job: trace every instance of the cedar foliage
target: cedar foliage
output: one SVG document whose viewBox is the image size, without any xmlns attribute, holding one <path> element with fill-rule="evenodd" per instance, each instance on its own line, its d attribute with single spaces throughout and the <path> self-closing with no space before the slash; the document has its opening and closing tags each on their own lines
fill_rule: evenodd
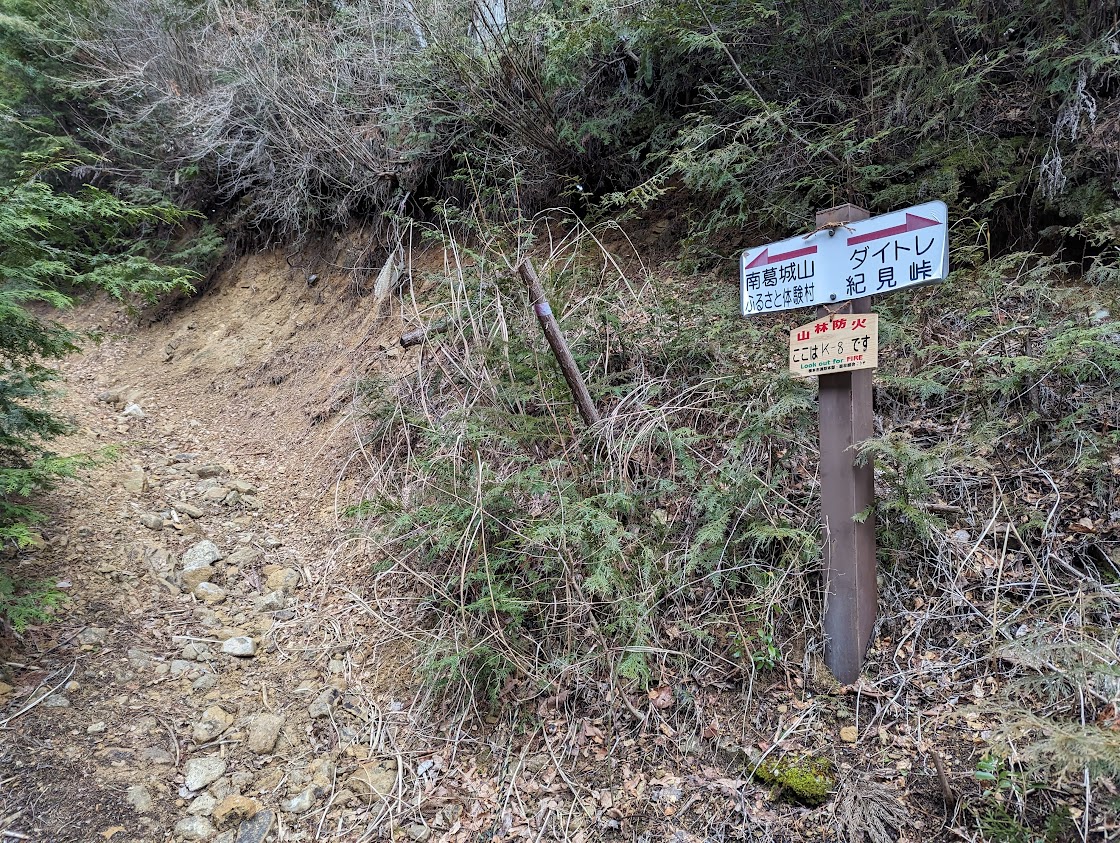
<svg viewBox="0 0 1120 843">
<path fill-rule="evenodd" d="M 648 0 L 639 4 L 359 0 L 329 6 L 268 2 L 203 4 L 187 0 L 94 0 L 84 14 L 59 16 L 67 24 L 58 35 L 82 70 L 80 89 L 97 100 L 85 127 L 107 155 L 106 171 L 208 211 L 220 204 L 232 215 L 232 224 L 286 239 L 402 208 L 418 214 L 443 199 L 484 204 L 492 219 L 526 216 L 557 201 L 584 210 L 606 195 L 615 203 L 647 204 L 670 191 L 686 212 L 695 256 L 719 257 L 752 232 L 798 229 L 814 208 L 851 200 L 880 211 L 936 197 L 976 224 L 994 247 L 1034 246 L 1041 234 L 1049 251 L 1071 244 L 1091 259 L 1108 249 L 1117 211 L 1115 146 L 1120 138 L 1118 13 L 1107 0 L 1010 2 L 953 0 L 927 8 L 898 0 L 845 0 L 824 4 L 762 0 Z"/>
<path fill-rule="evenodd" d="M 53 161 L 26 157 L 29 168 L 18 180 L 0 185 L 0 425 L 0 548 L 21 547 L 35 541 L 34 525 L 42 521 L 32 499 L 85 461 L 81 458 L 59 457 L 47 444 L 69 428 L 50 408 L 51 382 L 58 377 L 54 362 L 77 350 L 83 337 L 36 312 L 35 304 L 61 309 L 71 306 L 75 293 L 98 288 L 123 301 L 151 302 L 170 292 L 189 289 L 194 272 L 158 265 L 143 253 L 143 246 L 123 247 L 123 239 L 141 223 L 174 222 L 182 213 L 167 207 L 136 206 L 90 186 L 70 195 L 54 190 L 49 181 L 53 173 L 70 171 L 76 162 L 63 156 Z M 18 585 L 0 568 L 0 616 L 18 628 L 38 616 L 37 607 L 52 594 L 42 584 Z"/>
<path fill-rule="evenodd" d="M 1120 132 L 1118 20 L 1114 3 L 1000 2 L 957 0 L 925 6 L 911 3 L 844 0 L 838 3 L 684 2 L 667 5 L 675 23 L 653 30 L 665 67 L 689 67 L 688 83 L 679 82 L 671 89 L 695 101 L 682 117 L 678 134 L 663 154 L 664 168 L 711 202 L 712 213 L 700 226 L 703 233 L 762 221 L 783 229 L 800 227 L 814 209 L 851 200 L 877 211 L 939 197 L 960 216 L 986 222 L 1001 243 L 1031 244 L 1042 229 L 1060 219 L 1082 219 L 1115 210 L 1117 162 L 1110 153 Z"/>
<path fill-rule="evenodd" d="M 187 268 L 161 265 L 151 258 L 158 231 L 183 219 L 184 213 L 166 204 L 136 204 L 73 178 L 73 172 L 93 159 L 67 139 L 49 134 L 63 113 L 65 99 L 53 85 L 49 74 L 60 70 L 56 59 L 45 50 L 43 33 L 31 18 L 14 14 L 33 11 L 30 5 L 6 2 L 0 8 L 0 74 L 6 83 L 0 102 L 0 241 L 0 566 L 0 621 L 20 630 L 61 597 L 47 582 L 18 582 L 5 568 L 22 547 L 37 541 L 36 526 L 44 520 L 33 500 L 87 460 L 82 457 L 62 457 L 51 451 L 48 443 L 69 428 L 49 407 L 57 361 L 77 350 L 84 338 L 44 315 L 44 310 L 68 308 L 80 292 L 97 289 L 131 305 L 150 303 L 171 292 L 188 290 L 195 273 Z"/>
</svg>

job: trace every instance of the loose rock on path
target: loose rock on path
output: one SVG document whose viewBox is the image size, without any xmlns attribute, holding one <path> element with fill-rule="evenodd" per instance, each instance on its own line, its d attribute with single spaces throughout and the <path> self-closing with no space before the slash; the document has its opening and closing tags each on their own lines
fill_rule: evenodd
<svg viewBox="0 0 1120 843">
<path fill-rule="evenodd" d="M 68 392 L 61 410 L 72 417 L 79 432 L 60 444 L 64 453 L 117 451 L 51 496 L 44 545 L 21 560 L 28 573 L 59 579 L 71 600 L 56 622 L 28 630 L 0 681 L 0 830 L 14 840 L 73 841 L 205 841 L 259 843 L 284 830 L 283 840 L 311 840 L 321 827 L 356 828 L 374 805 L 340 794 L 336 782 L 355 771 L 370 753 L 369 701 L 352 669 L 373 657 L 361 642 L 343 641 L 344 624 L 324 622 L 319 612 L 337 529 L 328 507 L 315 503 L 333 480 L 331 462 L 312 441 L 304 452 L 277 434 L 275 395 L 263 390 L 234 410 L 206 381 L 219 373 L 186 365 L 172 374 L 153 367 L 158 354 L 152 336 L 110 339 L 63 366 Z M 337 719 L 316 720 L 307 709 L 326 692 L 351 701 Z M 315 436 L 299 406 L 283 400 L 280 413 L 295 435 Z"/>
</svg>

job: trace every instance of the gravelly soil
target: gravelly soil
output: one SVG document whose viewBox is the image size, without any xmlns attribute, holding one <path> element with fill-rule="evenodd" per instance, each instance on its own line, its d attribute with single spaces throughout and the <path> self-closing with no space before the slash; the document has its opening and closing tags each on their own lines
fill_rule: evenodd
<svg viewBox="0 0 1120 843">
<path fill-rule="evenodd" d="M 421 351 L 396 348 L 403 321 L 393 308 L 356 297 L 345 279 L 320 281 L 314 289 L 278 254 L 263 254 L 236 263 L 210 290 L 155 324 L 137 327 L 115 306 L 91 302 L 73 316 L 76 327 L 106 331 L 107 338 L 64 364 L 61 409 L 76 425 L 60 452 L 101 454 L 101 461 L 49 497 L 46 543 L 18 559 L 18 573 L 59 579 L 71 600 L 56 619 L 3 642 L 4 682 L 11 686 L 0 706 L 0 840 L 73 841 L 300 840 L 661 840 L 834 840 L 836 819 L 831 805 L 813 809 L 791 803 L 749 775 L 713 734 L 762 747 L 821 753 L 837 761 L 842 788 L 869 787 L 885 805 L 907 804 L 903 841 L 943 836 L 947 817 L 932 770 L 905 727 L 881 725 L 860 750 L 836 739 L 852 721 L 851 698 L 815 693 L 796 676 L 757 677 L 744 707 L 744 689 L 676 676 L 665 709 L 641 698 L 620 707 L 616 690 L 593 682 L 562 695 L 469 710 L 433 698 L 416 683 L 408 629 L 386 628 L 374 613 L 368 573 L 378 550 L 335 514 L 361 494 L 361 459 L 352 459 L 362 424 L 351 398 L 356 381 L 371 374 L 407 376 Z M 205 539 L 218 547 L 205 587 L 183 574 L 183 556 Z M 254 640 L 254 657 L 223 654 L 223 642 L 242 635 Z M 946 725 L 942 743 L 966 748 L 977 736 Z M 143 418 L 123 413 L 130 402 L 142 408 Z"/>
<path fill-rule="evenodd" d="M 19 574 L 58 578 L 70 599 L 55 621 L 6 642 L 4 678 L 14 689 L 0 701 L 0 828 L 10 839 L 148 841 L 221 833 L 213 802 L 241 794 L 277 814 L 271 834 L 307 840 L 330 821 L 339 839 L 355 833 L 372 794 L 346 791 L 342 783 L 368 758 L 396 762 L 333 713 L 347 706 L 360 714 L 379 699 L 402 715 L 411 680 L 360 619 L 354 624 L 337 582 L 343 565 L 362 561 L 338 552 L 333 497 L 351 438 L 331 407 L 362 371 L 348 352 L 384 322 L 370 321 L 362 303 L 339 294 L 333 308 L 321 306 L 277 259 L 267 256 L 244 262 L 229 282 L 158 324 L 137 329 L 115 306 L 89 303 L 74 317 L 78 327 L 106 330 L 110 336 L 64 364 L 60 410 L 73 420 L 77 432 L 59 444 L 59 452 L 97 454 L 100 462 L 50 496 L 46 544 L 19 559 Z M 204 539 L 212 540 L 223 556 L 208 579 L 219 588 L 192 594 L 181 578 L 183 552 Z M 184 790 L 184 767 L 191 758 L 221 757 L 227 772 L 203 792 Z M 276 745 L 260 753 L 247 747 L 255 718 L 267 712 L 285 718 Z M 205 709 L 217 705 L 231 716 L 232 725 L 209 741 L 198 741 L 195 729 Z M 253 637 L 258 653 L 249 659 L 222 654 L 222 642 L 236 634 Z M 313 718 L 308 710 L 317 699 L 327 699 L 326 716 Z M 238 813 L 232 813 L 219 839 L 233 839 Z M 141 407 L 143 418 L 121 414 L 128 402 Z"/>
</svg>

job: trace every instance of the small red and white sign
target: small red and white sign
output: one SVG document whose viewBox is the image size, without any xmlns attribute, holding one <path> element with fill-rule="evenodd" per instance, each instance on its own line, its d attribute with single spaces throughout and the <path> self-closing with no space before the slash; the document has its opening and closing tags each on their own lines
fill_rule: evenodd
<svg viewBox="0 0 1120 843">
<path fill-rule="evenodd" d="M 877 367 L 878 339 L 878 315 L 871 313 L 835 314 L 795 328 L 790 333 L 789 369 L 793 375 L 803 377 L 811 377 L 825 374 Z"/>
</svg>

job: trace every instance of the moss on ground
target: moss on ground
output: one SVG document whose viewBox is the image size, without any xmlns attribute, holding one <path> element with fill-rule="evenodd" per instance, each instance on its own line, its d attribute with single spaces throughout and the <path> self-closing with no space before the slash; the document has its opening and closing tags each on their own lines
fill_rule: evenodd
<svg viewBox="0 0 1120 843">
<path fill-rule="evenodd" d="M 775 761 L 765 761 L 755 770 L 754 775 L 761 780 L 778 788 L 784 796 L 809 806 L 817 806 L 824 803 L 835 786 L 836 781 L 832 763 L 828 759 L 817 756 L 805 756 L 797 758 L 785 758 Z"/>
</svg>

